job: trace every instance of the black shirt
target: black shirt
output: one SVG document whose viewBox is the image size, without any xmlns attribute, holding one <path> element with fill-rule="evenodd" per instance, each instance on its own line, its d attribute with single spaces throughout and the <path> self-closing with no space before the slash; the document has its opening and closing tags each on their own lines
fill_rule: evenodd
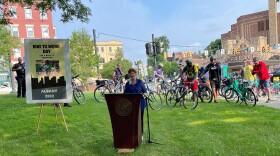
<svg viewBox="0 0 280 156">
<path fill-rule="evenodd" d="M 216 80 L 220 81 L 221 79 L 221 68 L 220 63 L 212 64 L 211 63 L 207 65 L 203 73 L 203 74 L 207 72 L 208 70 L 209 72 L 209 79 L 212 80 Z"/>
<path fill-rule="evenodd" d="M 20 63 L 22 64 L 19 63 L 18 63 L 14 64 L 15 65 L 11 68 L 17 71 L 16 72 L 18 77 L 19 76 L 25 76 L 25 63 Z M 23 68 L 20 70 L 16 70 L 18 67 L 19 67 Z"/>
</svg>

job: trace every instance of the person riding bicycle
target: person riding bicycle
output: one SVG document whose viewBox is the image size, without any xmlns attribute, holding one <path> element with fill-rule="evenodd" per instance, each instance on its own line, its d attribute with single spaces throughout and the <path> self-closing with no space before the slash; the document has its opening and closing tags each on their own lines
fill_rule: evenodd
<svg viewBox="0 0 280 156">
<path fill-rule="evenodd" d="M 157 81 L 158 81 L 162 78 L 163 79 L 164 78 L 163 73 L 163 69 L 162 71 L 163 65 L 162 63 L 159 63 L 158 67 L 154 70 L 154 75 Z"/>
<path fill-rule="evenodd" d="M 221 75 L 221 66 L 219 62 L 217 62 L 215 57 L 213 56 L 210 57 L 210 62 L 206 67 L 204 71 L 203 71 L 201 75 L 203 75 L 207 72 L 209 71 L 209 78 L 211 86 L 213 90 L 214 98 L 214 102 L 217 103 L 218 103 L 217 99 L 218 93 L 219 87 L 220 89 Z"/>
<path fill-rule="evenodd" d="M 180 78 L 181 78 L 184 73 L 186 74 L 187 78 L 185 82 L 186 82 L 188 87 L 192 89 L 193 92 L 197 92 L 198 90 L 198 83 L 197 79 L 198 75 L 198 66 L 192 63 L 192 59 L 190 58 L 189 57 L 186 61 L 186 65 L 183 70 L 178 77 L 177 79 L 176 77 L 176 81 Z M 192 85 L 189 84 L 192 83 Z"/>
<path fill-rule="evenodd" d="M 254 75 L 255 73 L 258 77 L 259 81 L 259 85 L 257 89 L 257 95 L 259 95 L 259 91 L 261 87 L 265 87 L 264 88 L 268 93 L 268 98 L 266 102 L 267 104 L 270 100 L 270 95 L 271 97 L 270 88 L 270 84 L 269 79 L 270 81 L 270 77 L 267 67 L 266 69 L 266 64 L 263 62 L 258 59 L 260 58 L 254 57 L 253 59 L 254 65 L 252 73 Z M 257 100 L 258 102 L 258 99 Z"/>
</svg>

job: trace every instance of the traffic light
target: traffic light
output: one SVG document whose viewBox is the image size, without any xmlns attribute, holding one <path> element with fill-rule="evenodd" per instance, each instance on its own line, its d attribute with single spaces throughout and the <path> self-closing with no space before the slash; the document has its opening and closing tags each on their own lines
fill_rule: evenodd
<svg viewBox="0 0 280 156">
<path fill-rule="evenodd" d="M 271 52 L 270 51 L 270 46 L 267 46 L 267 53 Z"/>
<path fill-rule="evenodd" d="M 237 53 L 239 56 L 240 52 L 240 49 L 238 48 Z"/>
<path fill-rule="evenodd" d="M 155 43 L 156 45 L 156 51 L 159 55 L 159 53 L 163 53 L 164 49 L 163 47 L 163 43 L 161 42 L 157 42 Z"/>
<path fill-rule="evenodd" d="M 232 54 L 235 54 L 235 49 L 233 48 Z"/>
<path fill-rule="evenodd" d="M 151 43 L 147 43 L 145 44 L 146 50 L 146 54 L 148 55 L 152 54 L 152 48 Z"/>
<path fill-rule="evenodd" d="M 265 53 L 266 51 L 265 47 L 262 47 L 262 53 Z"/>
</svg>

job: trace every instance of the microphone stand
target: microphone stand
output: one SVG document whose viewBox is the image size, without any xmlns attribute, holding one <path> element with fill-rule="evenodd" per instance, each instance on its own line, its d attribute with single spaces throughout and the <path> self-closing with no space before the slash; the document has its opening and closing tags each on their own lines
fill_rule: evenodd
<svg viewBox="0 0 280 156">
<path fill-rule="evenodd" d="M 148 130 L 148 143 L 150 144 L 154 143 L 152 144 L 161 144 L 156 142 L 155 142 L 151 140 L 150 124 L 150 119 L 149 121 L 150 117 L 149 116 L 149 111 L 148 106 L 149 108 L 148 103 L 148 101 L 151 101 L 149 98 L 142 93 L 142 95 L 144 95 L 146 102 L 146 108 L 147 116 Z"/>
<path fill-rule="evenodd" d="M 147 96 L 140 90 L 135 86 L 132 84 L 132 86 L 136 88 L 139 92 L 145 99 L 146 103 L 147 118 L 148 128 L 148 143 L 150 144 L 154 143 L 152 144 L 161 144 L 156 142 L 155 142 L 151 140 L 150 124 L 150 120 L 148 107 L 149 107 L 148 105 L 148 101 L 153 101 L 147 97 L 149 96 Z"/>
</svg>

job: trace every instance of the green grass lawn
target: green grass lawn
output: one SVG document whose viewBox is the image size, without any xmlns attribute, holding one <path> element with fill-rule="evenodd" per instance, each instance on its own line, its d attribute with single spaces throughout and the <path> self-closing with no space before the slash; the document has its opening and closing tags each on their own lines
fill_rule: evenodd
<svg viewBox="0 0 280 156">
<path fill-rule="evenodd" d="M 145 126 L 145 139 L 143 144 L 135 150 L 135 152 L 127 155 L 204 155 L 250 155 L 254 156 L 259 155 L 280 155 L 280 110 L 257 105 L 256 107 L 249 107 L 243 104 L 229 104 L 225 102 L 217 104 L 206 104 L 200 103 L 196 109 L 191 111 L 180 107 L 171 108 L 166 106 L 159 111 L 151 111 L 151 116 L 152 140 L 160 143 L 163 145 L 147 144 L 147 126 Z M 36 129 L 40 106 L 38 105 L 29 105 L 25 103 L 25 99 L 18 99 L 13 95 L 0 95 L 0 112 L 1 116 L 0 125 L 0 155 L 100 155 L 104 156 L 117 155 L 113 145 L 112 131 L 109 114 L 105 103 L 95 103 L 92 93 L 87 93 L 87 103 L 84 105 L 78 105 L 72 102 L 73 108 L 63 108 L 69 128 L 69 132 L 66 132 L 60 113 L 59 116 L 59 123 L 57 126 L 54 120 L 53 106 L 45 106 L 44 108 L 40 131 L 37 135 Z"/>
</svg>

